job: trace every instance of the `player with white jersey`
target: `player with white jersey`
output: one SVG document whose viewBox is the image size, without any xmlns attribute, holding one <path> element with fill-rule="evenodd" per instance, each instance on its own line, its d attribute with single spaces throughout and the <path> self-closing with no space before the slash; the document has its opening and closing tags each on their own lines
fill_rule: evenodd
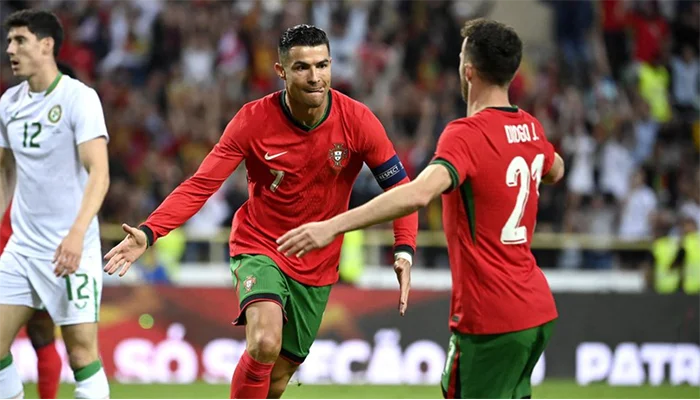
<svg viewBox="0 0 700 400">
<path fill-rule="evenodd" d="M 59 72 L 55 61 L 63 38 L 63 30 L 55 15 L 47 11 L 25 10 L 11 14 L 4 23 L 8 32 L 7 51 L 14 75 L 25 79 L 22 83 L 7 90 L 0 98 L 0 160 L 10 150 L 15 158 L 16 183 L 10 215 L 12 234 L 0 258 L 0 386 L 0 398 L 14 398 L 23 396 L 22 383 L 12 361 L 10 346 L 19 330 L 33 314 L 35 309 L 45 307 L 56 324 L 60 326 L 76 381 L 76 398 L 105 398 L 109 396 L 108 382 L 99 358 L 97 342 L 97 325 L 102 285 L 102 267 L 99 229 L 96 215 L 106 194 L 109 184 L 107 145 L 108 136 L 100 101 L 96 92 L 82 83 Z"/>
</svg>

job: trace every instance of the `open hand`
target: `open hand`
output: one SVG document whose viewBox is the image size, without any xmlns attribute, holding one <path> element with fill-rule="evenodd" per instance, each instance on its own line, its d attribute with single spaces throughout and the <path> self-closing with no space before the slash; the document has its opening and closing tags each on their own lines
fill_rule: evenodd
<svg viewBox="0 0 700 400">
<path fill-rule="evenodd" d="M 122 228 L 127 234 L 126 238 L 107 253 L 103 258 L 109 261 L 103 270 L 111 275 L 121 269 L 119 276 L 121 277 L 125 275 L 131 266 L 147 249 L 147 238 L 145 233 L 139 229 L 130 226 L 126 224 L 122 224 Z"/>
<path fill-rule="evenodd" d="M 295 254 L 298 258 L 302 257 L 311 250 L 322 248 L 330 244 L 336 236 L 336 234 L 327 220 L 322 222 L 316 222 L 305 224 L 286 233 L 277 240 L 279 246 L 278 251 L 282 252 L 288 257 Z"/>
<path fill-rule="evenodd" d="M 411 264 L 405 259 L 400 257 L 395 260 L 394 268 L 400 287 L 399 311 L 401 316 L 404 316 L 408 305 L 408 301 L 411 283 L 411 278 L 410 274 L 411 270 Z"/>
</svg>

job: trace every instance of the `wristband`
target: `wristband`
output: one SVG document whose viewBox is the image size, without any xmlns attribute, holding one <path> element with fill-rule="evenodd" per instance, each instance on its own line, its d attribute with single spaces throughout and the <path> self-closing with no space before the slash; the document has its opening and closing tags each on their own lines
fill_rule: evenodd
<svg viewBox="0 0 700 400">
<path fill-rule="evenodd" d="M 411 254 L 407 252 L 401 251 L 394 254 L 394 256 L 395 261 L 396 261 L 400 258 L 405 259 L 412 267 L 413 258 Z"/>
</svg>

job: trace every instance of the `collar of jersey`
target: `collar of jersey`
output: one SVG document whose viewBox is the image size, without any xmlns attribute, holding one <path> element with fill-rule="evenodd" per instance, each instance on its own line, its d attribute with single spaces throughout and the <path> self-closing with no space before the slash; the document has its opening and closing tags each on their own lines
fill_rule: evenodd
<svg viewBox="0 0 700 400">
<path fill-rule="evenodd" d="M 47 96 L 55 89 L 63 75 L 60 71 L 59 71 L 58 75 L 46 90 L 45 92 L 32 92 L 28 89 L 29 96 L 32 97 L 33 95 L 46 97 Z"/>
<path fill-rule="evenodd" d="M 328 103 L 325 111 L 323 116 L 316 124 L 312 126 L 308 126 L 295 119 L 288 107 L 285 100 L 286 90 L 282 90 L 280 97 L 280 104 L 285 115 L 293 124 L 304 131 L 308 132 L 322 124 L 325 120 L 329 117 L 331 108 L 332 100 L 331 90 L 328 91 Z"/>
<path fill-rule="evenodd" d="M 488 107 L 486 108 L 493 109 L 505 112 L 509 112 L 513 113 L 518 112 L 519 109 L 518 106 L 512 106 L 508 107 L 505 106 L 501 107 Z"/>
</svg>

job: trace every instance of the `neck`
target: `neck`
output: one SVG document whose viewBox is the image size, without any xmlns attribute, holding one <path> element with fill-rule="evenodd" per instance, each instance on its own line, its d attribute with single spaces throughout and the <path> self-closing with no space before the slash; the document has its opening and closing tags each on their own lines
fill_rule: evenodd
<svg viewBox="0 0 700 400">
<path fill-rule="evenodd" d="M 511 107 L 508 95 L 508 90 L 509 89 L 497 86 L 488 86 L 479 89 L 472 86 L 472 90 L 469 94 L 469 99 L 467 112 L 467 116 L 471 116 L 489 107 Z"/>
<path fill-rule="evenodd" d="M 41 92 L 47 90 L 57 77 L 59 73 L 59 71 L 55 63 L 52 64 L 38 71 L 28 79 L 28 83 L 31 91 L 36 93 Z"/>
<path fill-rule="evenodd" d="M 326 109 L 328 105 L 328 94 L 326 95 L 322 104 L 320 107 L 309 107 L 299 102 L 294 101 L 290 96 L 288 89 L 285 92 L 285 101 L 289 109 L 292 116 L 298 121 L 308 127 L 314 126 L 316 124 L 322 119 L 325 114 Z"/>
</svg>

